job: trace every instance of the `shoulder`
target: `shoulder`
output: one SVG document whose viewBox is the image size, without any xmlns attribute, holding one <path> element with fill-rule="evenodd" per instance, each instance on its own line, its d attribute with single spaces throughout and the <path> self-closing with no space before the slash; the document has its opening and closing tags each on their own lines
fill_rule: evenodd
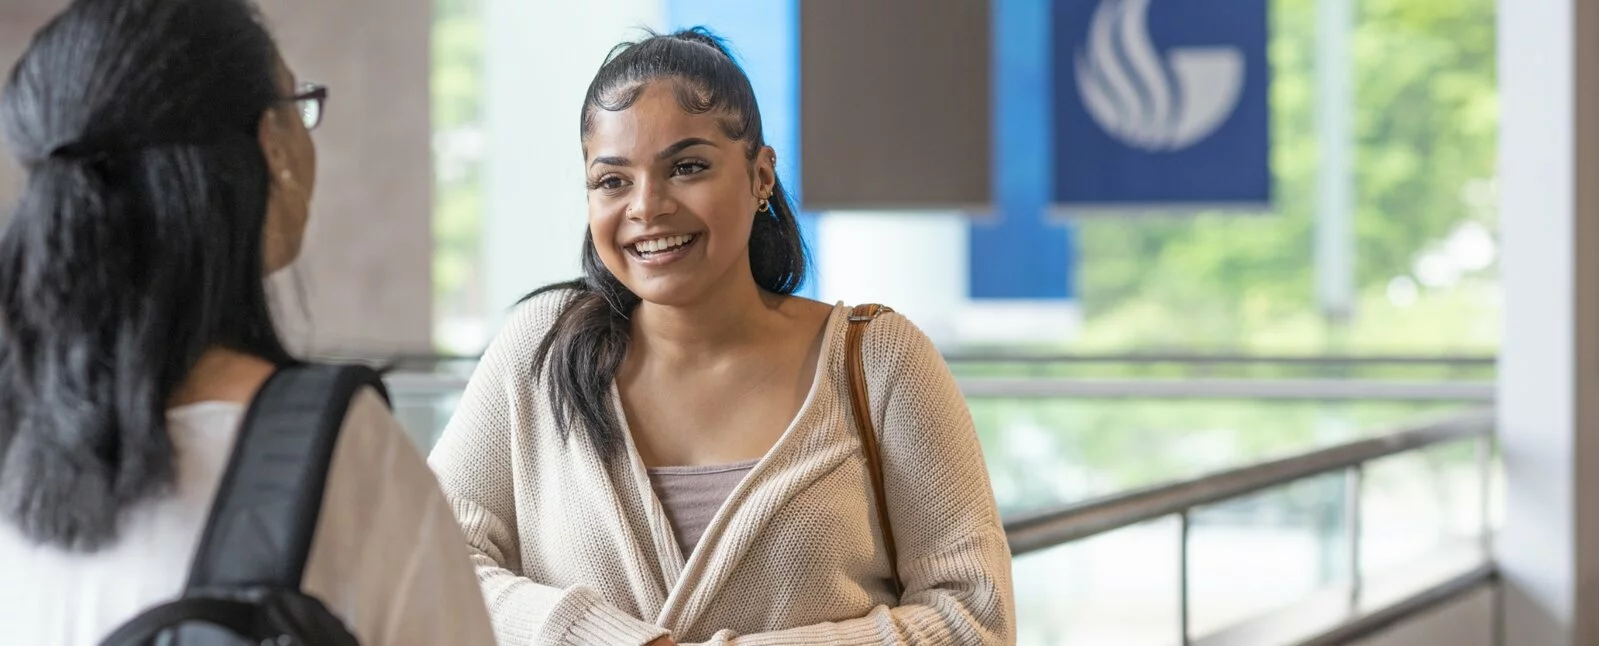
<svg viewBox="0 0 1599 646">
<path fill-rule="evenodd" d="M 368 536 L 380 542 L 397 531 L 414 532 L 428 515 L 445 504 L 436 476 L 425 461 L 418 445 L 391 412 L 386 402 L 373 389 L 365 389 L 354 398 L 347 412 L 328 475 L 319 534 L 341 537 L 350 546 L 368 542 Z"/>
<path fill-rule="evenodd" d="M 542 341 L 570 305 L 586 293 L 568 283 L 551 286 L 532 293 L 517 304 L 513 309 L 498 337 L 510 341 L 536 344 Z"/>
<path fill-rule="evenodd" d="M 399 430 L 399 425 L 388 402 L 373 387 L 363 387 L 351 400 L 345 419 L 343 431 L 379 435 L 387 438 L 390 431 Z"/>
<path fill-rule="evenodd" d="M 933 368 L 946 368 L 942 355 L 931 339 L 909 318 L 898 312 L 888 312 L 879 315 L 869 323 L 862 341 L 862 349 L 871 372 L 871 366 L 889 369 L 896 373 Z"/>
<path fill-rule="evenodd" d="M 328 606 L 344 620 L 364 643 L 380 642 L 406 612 L 423 612 L 417 608 L 408 608 L 419 596 L 410 589 L 418 572 L 470 568 L 461 556 L 464 539 L 455 527 L 447 503 L 435 477 L 416 445 L 375 390 L 366 389 L 353 398 L 345 418 L 324 492 L 322 508 L 310 557 L 306 565 L 305 590 L 328 601 Z"/>
<path fill-rule="evenodd" d="M 946 390 L 953 389 L 954 379 L 940 351 L 931 339 L 909 318 L 898 312 L 886 312 L 867 323 L 860 349 L 867 385 L 875 404 L 892 398 L 919 392 L 925 386 Z M 839 347 L 831 354 L 841 363 L 837 374 L 841 380 L 847 373 L 847 333 L 850 310 L 846 309 L 838 316 L 835 340 Z"/>
<path fill-rule="evenodd" d="M 906 442 L 928 448 L 958 442 L 974 433 L 969 410 L 959 384 L 933 341 L 905 315 L 895 312 L 880 314 L 867 325 L 860 350 L 869 408 L 876 419 L 878 433 L 884 444 L 885 455 L 905 453 Z M 834 357 L 842 364 L 837 373 L 843 398 L 856 396 L 847 380 L 849 361 L 847 343 Z"/>
<path fill-rule="evenodd" d="M 353 546 L 347 542 L 383 527 L 414 525 L 422 509 L 442 499 L 436 479 L 422 457 L 418 446 L 390 411 L 388 405 L 375 390 L 366 387 L 353 398 L 346 413 L 326 478 L 322 514 L 318 529 L 319 536 L 341 541 L 344 547 Z"/>
<path fill-rule="evenodd" d="M 378 482 L 394 478 L 394 484 L 411 483 L 418 480 L 417 474 L 426 474 L 425 480 L 432 481 L 431 473 L 422 459 L 417 445 L 393 414 L 387 402 L 373 389 L 365 388 L 352 399 L 344 420 L 335 452 L 334 469 L 340 471 L 341 479 L 354 473 L 357 479 Z"/>
</svg>

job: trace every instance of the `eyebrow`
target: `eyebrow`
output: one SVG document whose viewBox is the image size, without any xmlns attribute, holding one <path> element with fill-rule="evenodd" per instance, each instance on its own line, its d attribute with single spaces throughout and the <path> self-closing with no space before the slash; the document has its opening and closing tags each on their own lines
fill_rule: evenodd
<svg viewBox="0 0 1599 646">
<path fill-rule="evenodd" d="M 689 137 L 681 140 L 667 147 L 656 155 L 656 160 L 664 160 L 680 153 L 689 148 L 702 145 L 716 147 L 715 143 L 709 140 L 697 137 Z M 591 167 L 599 165 L 620 166 L 627 166 L 630 162 L 629 158 L 617 156 L 605 156 L 596 158 L 591 163 Z"/>
</svg>

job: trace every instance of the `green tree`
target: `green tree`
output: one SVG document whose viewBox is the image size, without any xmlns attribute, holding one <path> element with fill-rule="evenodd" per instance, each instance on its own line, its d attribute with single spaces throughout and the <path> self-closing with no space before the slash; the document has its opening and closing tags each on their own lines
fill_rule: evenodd
<svg viewBox="0 0 1599 646">
<path fill-rule="evenodd" d="M 481 163 L 460 148 L 481 123 L 482 89 L 482 20 L 479 0 L 437 0 L 432 41 L 434 65 L 432 87 L 436 174 L 434 225 L 434 277 L 436 313 L 447 316 L 470 315 L 480 309 L 479 268 Z"/>
</svg>

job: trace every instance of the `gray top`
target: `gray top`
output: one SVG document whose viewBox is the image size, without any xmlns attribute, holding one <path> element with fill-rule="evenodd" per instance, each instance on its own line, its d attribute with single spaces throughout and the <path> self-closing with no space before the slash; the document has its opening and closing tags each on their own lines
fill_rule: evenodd
<svg viewBox="0 0 1599 646">
<path fill-rule="evenodd" d="M 674 466 L 649 468 L 648 472 L 655 493 L 669 519 L 682 554 L 686 558 L 692 553 L 710 522 L 732 492 L 759 460 L 751 460 L 732 464 L 704 466 Z"/>
</svg>

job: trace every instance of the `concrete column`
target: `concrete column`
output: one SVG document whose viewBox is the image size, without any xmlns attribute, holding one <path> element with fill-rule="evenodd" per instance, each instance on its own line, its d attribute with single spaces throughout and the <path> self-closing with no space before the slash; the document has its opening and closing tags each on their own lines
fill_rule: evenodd
<svg viewBox="0 0 1599 646">
<path fill-rule="evenodd" d="M 67 5 L 67 0 L 7 0 L 0 4 L 0 80 L 8 76 L 10 71 L 27 47 L 34 32 L 41 27 L 56 13 Z M 10 153 L 4 150 L 4 141 L 0 142 L 0 167 L 0 223 L 10 216 L 11 208 L 18 196 L 24 177 L 22 170 L 15 163 Z"/>
<path fill-rule="evenodd" d="M 295 270 L 278 281 L 288 340 L 297 347 L 321 353 L 427 353 L 432 349 L 432 170 L 430 101 L 432 4 L 430 0 L 260 0 L 260 4 L 279 41 L 283 55 L 302 79 L 329 84 L 330 97 L 324 122 L 315 135 L 319 156 L 318 184 L 305 254 Z M 309 314 L 296 308 L 302 289 Z"/>
<path fill-rule="evenodd" d="M 469 336 L 476 336 L 479 344 L 487 341 L 519 298 L 541 285 L 579 277 L 581 244 L 587 225 L 587 208 L 579 130 L 580 109 L 587 86 L 615 44 L 644 36 L 639 27 L 655 27 L 660 21 L 660 0 L 585 0 L 581 2 L 543 2 L 524 0 L 484 0 L 486 69 L 484 90 L 486 157 L 481 249 L 487 311 L 481 317 L 483 327 L 474 334 L 463 334 L 457 345 L 473 345 Z"/>
<path fill-rule="evenodd" d="M 1500 143 L 1502 262 L 1504 332 L 1499 371 L 1499 429 L 1507 480 L 1505 522 L 1495 550 L 1505 578 L 1504 644 L 1535 646 L 1599 643 L 1599 488 L 1599 181 L 1599 6 L 1584 0 L 1507 0 L 1499 3 L 1499 72 L 1502 109 Z"/>
</svg>

